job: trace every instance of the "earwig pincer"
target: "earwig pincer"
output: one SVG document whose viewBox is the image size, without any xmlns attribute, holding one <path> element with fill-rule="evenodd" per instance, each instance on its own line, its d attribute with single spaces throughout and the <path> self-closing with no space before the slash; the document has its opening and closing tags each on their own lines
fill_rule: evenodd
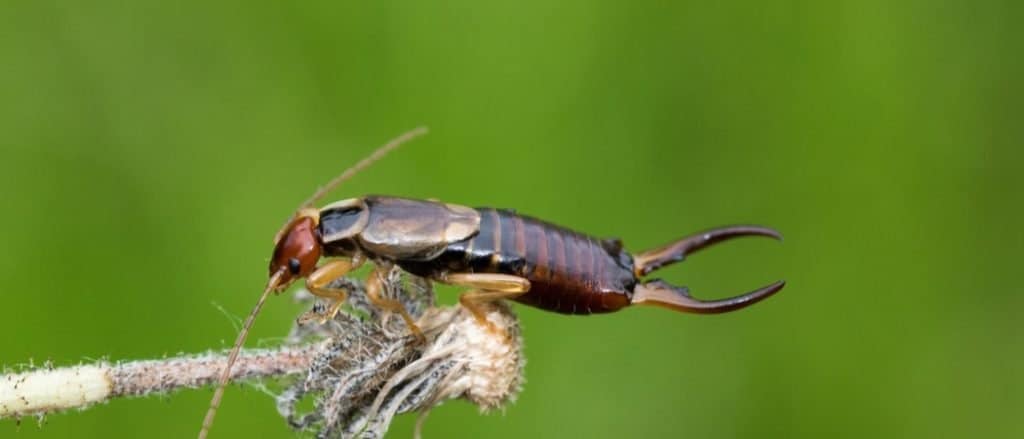
<svg viewBox="0 0 1024 439">
<path fill-rule="evenodd" d="M 276 237 L 269 268 L 270 278 L 265 291 L 245 323 L 221 377 L 221 384 L 212 401 L 200 437 L 204 437 L 219 403 L 231 365 L 269 291 L 281 291 L 298 279 L 305 279 L 305 288 L 314 295 L 335 301 L 322 318 L 332 318 L 344 302 L 348 292 L 327 286 L 369 261 L 374 267 L 366 284 L 367 296 L 375 306 L 399 314 L 416 337 L 423 337 L 418 326 L 399 301 L 382 297 L 383 275 L 396 266 L 409 273 L 436 282 L 468 288 L 458 300 L 482 324 L 493 330 L 480 305 L 485 302 L 505 299 L 564 314 L 610 313 L 635 304 L 658 306 L 690 313 L 723 313 L 743 308 L 766 298 L 784 288 L 782 280 L 736 297 L 705 301 L 691 296 L 685 287 L 674 286 L 662 280 L 643 280 L 648 274 L 715 243 L 741 236 L 760 236 L 781 239 L 781 234 L 770 228 L 745 225 L 716 228 L 689 236 L 658 248 L 634 254 L 626 251 L 618 239 L 600 239 L 505 209 L 473 208 L 436 201 L 383 196 L 366 196 L 331 203 L 319 209 L 312 207 L 325 193 L 405 141 L 426 131 L 420 128 L 390 142 L 322 188 L 302 206 Z"/>
</svg>

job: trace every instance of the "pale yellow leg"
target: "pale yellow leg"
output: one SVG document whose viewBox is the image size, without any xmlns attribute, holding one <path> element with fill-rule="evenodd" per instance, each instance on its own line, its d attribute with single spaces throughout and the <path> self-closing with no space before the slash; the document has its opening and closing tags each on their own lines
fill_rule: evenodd
<svg viewBox="0 0 1024 439">
<path fill-rule="evenodd" d="M 522 293 L 529 291 L 530 287 L 530 281 L 522 277 L 512 275 L 488 273 L 452 273 L 445 275 L 439 279 L 443 283 L 488 291 Z"/>
<path fill-rule="evenodd" d="M 449 284 L 469 287 L 475 289 L 462 294 L 459 298 L 460 304 L 473 314 L 478 323 L 486 327 L 491 331 L 498 334 L 502 332 L 491 322 L 486 318 L 486 314 L 480 305 L 484 303 L 498 300 L 514 298 L 529 291 L 531 283 L 527 279 L 513 275 L 482 273 L 459 273 L 446 275 L 441 281 Z"/>
<path fill-rule="evenodd" d="M 366 293 L 367 297 L 372 304 L 384 310 L 399 313 L 411 331 L 421 342 L 426 340 L 424 335 L 402 303 L 393 299 L 388 299 L 381 296 L 383 288 L 383 278 L 387 274 L 378 266 L 370 275 L 366 283 Z"/>
<path fill-rule="evenodd" d="M 363 262 L 363 258 L 357 257 L 351 260 L 341 259 L 330 261 L 319 267 L 306 278 L 306 287 L 309 292 L 317 296 L 335 300 L 334 302 L 325 314 L 320 315 L 320 322 L 323 323 L 331 319 L 337 314 L 347 297 L 348 293 L 346 289 L 325 287 L 331 282 L 342 277 L 361 266 Z"/>
<path fill-rule="evenodd" d="M 471 290 L 460 295 L 459 300 L 460 304 L 474 316 L 477 322 L 488 330 L 495 334 L 503 335 L 503 331 L 486 318 L 486 311 L 481 305 L 485 303 L 491 302 L 503 299 L 512 299 L 526 292 L 511 292 L 489 291 Z"/>
</svg>

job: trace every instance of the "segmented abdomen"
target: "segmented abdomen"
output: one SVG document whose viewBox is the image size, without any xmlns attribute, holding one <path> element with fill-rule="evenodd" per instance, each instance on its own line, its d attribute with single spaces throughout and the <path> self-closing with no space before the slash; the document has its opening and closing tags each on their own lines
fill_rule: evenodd
<svg viewBox="0 0 1024 439">
<path fill-rule="evenodd" d="M 445 271 L 455 273 L 501 273 L 515 275 L 530 279 L 531 290 L 513 300 L 548 310 L 570 314 L 585 314 L 615 311 L 628 305 L 636 279 L 632 270 L 632 257 L 616 246 L 583 234 L 530 217 L 519 215 L 511 211 L 480 207 L 481 220 L 479 233 L 471 238 L 451 244 L 435 259 L 423 262 L 400 262 L 403 268 L 415 274 L 429 277 Z"/>
</svg>

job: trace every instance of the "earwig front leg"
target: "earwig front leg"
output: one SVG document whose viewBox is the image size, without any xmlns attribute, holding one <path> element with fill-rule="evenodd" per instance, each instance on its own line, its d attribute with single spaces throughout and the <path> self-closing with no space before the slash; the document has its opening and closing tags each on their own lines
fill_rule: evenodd
<svg viewBox="0 0 1024 439">
<path fill-rule="evenodd" d="M 439 281 L 454 285 L 469 287 L 475 289 L 462 294 L 459 298 L 460 304 L 466 309 L 473 314 L 478 322 L 492 332 L 498 334 L 502 332 L 490 321 L 486 317 L 485 311 L 479 306 L 484 303 L 505 299 L 512 299 L 529 291 L 531 283 L 527 279 L 516 276 L 502 274 L 480 273 L 457 273 L 444 275 Z"/>
<path fill-rule="evenodd" d="M 320 315 L 321 324 L 331 319 L 337 314 L 347 297 L 348 290 L 340 288 L 328 288 L 327 285 L 361 266 L 365 260 L 358 255 L 350 260 L 341 259 L 330 261 L 319 267 L 306 278 L 306 287 L 309 292 L 317 296 L 334 300 L 334 302 L 325 314 Z"/>
<path fill-rule="evenodd" d="M 422 342 L 426 341 L 426 338 L 412 317 L 405 308 L 403 304 L 397 300 L 385 298 L 381 295 L 383 288 L 383 278 L 387 272 L 377 265 L 367 280 L 365 289 L 367 298 L 373 305 L 385 310 L 399 313 L 413 334 Z"/>
</svg>

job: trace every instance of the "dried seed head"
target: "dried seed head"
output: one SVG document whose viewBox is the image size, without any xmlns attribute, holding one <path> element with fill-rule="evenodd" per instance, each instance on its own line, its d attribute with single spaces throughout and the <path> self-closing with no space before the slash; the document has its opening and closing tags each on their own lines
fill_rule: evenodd
<svg viewBox="0 0 1024 439">
<path fill-rule="evenodd" d="M 496 327 L 498 333 L 483 326 L 473 318 L 463 309 L 459 310 L 459 315 L 448 328 L 451 333 L 450 346 L 454 347 L 450 353 L 452 363 L 464 365 L 463 374 L 440 389 L 438 393 L 448 398 L 463 397 L 486 411 L 501 408 L 508 402 L 513 401 L 521 388 L 524 358 L 521 354 L 522 344 L 518 321 L 505 304 L 493 304 L 487 312 L 487 319 Z"/>
<path fill-rule="evenodd" d="M 484 325 L 462 307 L 434 308 L 427 305 L 434 299 L 428 285 L 403 281 L 397 276 L 388 276 L 388 287 L 415 317 L 426 338 L 424 343 L 411 336 L 403 320 L 383 315 L 373 308 L 363 309 L 364 297 L 361 288 L 352 292 L 348 300 L 353 308 L 371 317 L 366 321 L 344 314 L 310 332 L 309 328 L 293 330 L 293 335 L 308 334 L 325 337 L 304 381 L 296 383 L 278 397 L 278 409 L 294 428 L 314 430 L 319 437 L 350 437 L 371 438 L 383 436 L 395 415 L 412 411 L 425 412 L 449 399 L 460 398 L 470 401 L 485 411 L 497 409 L 514 400 L 521 386 L 524 360 L 518 320 L 505 303 L 494 303 L 481 306 L 493 327 Z M 309 394 L 316 395 L 313 412 L 298 414 L 295 405 Z"/>
</svg>

